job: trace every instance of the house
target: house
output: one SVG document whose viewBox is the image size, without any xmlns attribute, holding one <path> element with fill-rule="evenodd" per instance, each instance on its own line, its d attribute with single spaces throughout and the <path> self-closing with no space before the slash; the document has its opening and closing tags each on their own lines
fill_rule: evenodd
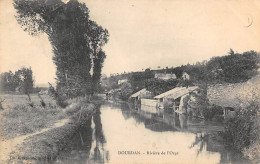
<svg viewBox="0 0 260 164">
<path fill-rule="evenodd" d="M 187 98 L 190 92 L 197 90 L 199 88 L 196 86 L 192 86 L 194 87 L 187 87 L 189 88 L 183 87 L 177 87 L 173 89 L 159 95 L 154 97 L 154 98 L 158 100 L 158 107 L 161 108 L 173 108 L 174 111 L 182 111 L 184 106 L 183 101 L 188 101 Z"/>
<path fill-rule="evenodd" d="M 183 80 L 189 80 L 190 78 L 189 74 L 185 72 L 183 72 L 182 77 Z"/>
<path fill-rule="evenodd" d="M 122 84 L 128 81 L 127 79 L 121 79 L 123 80 L 118 80 L 118 85 Z"/>
<path fill-rule="evenodd" d="M 164 80 L 175 79 L 177 78 L 175 74 L 173 73 L 155 73 L 154 79 L 155 78 Z"/>
<path fill-rule="evenodd" d="M 137 92 L 130 96 L 130 99 L 134 99 L 135 102 L 137 102 L 143 98 L 152 98 L 152 94 L 149 90 L 148 92 L 145 88 Z"/>
</svg>

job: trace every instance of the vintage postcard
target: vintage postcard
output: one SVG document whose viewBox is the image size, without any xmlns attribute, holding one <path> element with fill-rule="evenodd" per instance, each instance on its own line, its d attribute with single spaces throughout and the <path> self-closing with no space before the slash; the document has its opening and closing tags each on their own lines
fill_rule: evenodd
<svg viewBox="0 0 260 164">
<path fill-rule="evenodd" d="M 0 164 L 16 163 L 89 164 L 213 164 L 260 164 L 260 121 L 259 99 L 260 89 L 260 0 L 88 0 L 0 0 Z"/>
</svg>

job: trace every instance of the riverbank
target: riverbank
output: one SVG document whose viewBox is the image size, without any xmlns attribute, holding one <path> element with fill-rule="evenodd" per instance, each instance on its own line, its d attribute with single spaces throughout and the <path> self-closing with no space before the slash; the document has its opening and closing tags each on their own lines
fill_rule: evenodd
<svg viewBox="0 0 260 164">
<path fill-rule="evenodd" d="M 25 134 L 26 135 L 15 133 L 17 136 L 13 136 L 9 139 L 2 139 L 1 144 L 1 162 L 5 161 L 29 163 L 35 160 L 47 161 L 53 159 L 57 155 L 59 151 L 63 149 L 66 144 L 73 136 L 76 132 L 78 128 L 86 122 L 92 116 L 95 111 L 95 106 L 102 103 L 103 99 L 98 97 L 93 97 L 90 101 L 83 98 L 76 99 L 72 101 L 68 107 L 64 109 L 58 114 L 54 114 L 55 117 L 61 116 L 56 119 L 55 123 L 50 126 L 46 128 L 45 127 L 40 130 Z M 37 124 L 37 122 L 32 122 L 33 124 Z M 30 113 L 27 114 L 30 115 Z"/>
</svg>

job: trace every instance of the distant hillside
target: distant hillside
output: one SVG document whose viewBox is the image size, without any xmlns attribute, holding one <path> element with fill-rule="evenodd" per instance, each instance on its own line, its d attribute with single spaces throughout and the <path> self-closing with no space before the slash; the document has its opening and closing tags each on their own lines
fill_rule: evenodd
<svg viewBox="0 0 260 164">
<path fill-rule="evenodd" d="M 117 88 L 121 87 L 118 84 L 118 80 L 127 79 L 131 85 L 134 92 L 139 90 L 145 87 L 146 82 L 154 78 L 155 73 L 170 73 L 175 74 L 178 79 L 180 79 L 183 72 L 187 72 L 190 77 L 189 84 L 199 84 L 203 83 L 212 84 L 240 83 L 248 80 L 257 75 L 257 70 L 260 64 L 260 54 L 254 51 L 248 51 L 241 54 L 235 52 L 231 49 L 228 55 L 219 57 L 213 57 L 208 61 L 198 62 L 192 65 L 188 64 L 177 67 L 166 68 L 155 70 L 146 69 L 142 72 L 133 72 L 121 74 L 114 75 L 109 77 L 102 80 L 102 85 L 108 90 Z"/>
</svg>

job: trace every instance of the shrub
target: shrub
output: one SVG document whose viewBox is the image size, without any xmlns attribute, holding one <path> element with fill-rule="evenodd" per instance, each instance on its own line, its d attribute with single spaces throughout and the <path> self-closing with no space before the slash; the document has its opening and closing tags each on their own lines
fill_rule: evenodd
<svg viewBox="0 0 260 164">
<path fill-rule="evenodd" d="M 132 93 L 133 93 L 133 91 L 132 87 L 130 83 L 123 83 L 121 87 L 120 98 L 123 100 L 127 100 Z"/>
<path fill-rule="evenodd" d="M 61 107 L 61 108 L 65 108 L 68 104 L 65 100 L 66 99 L 63 95 L 62 97 L 62 94 L 58 93 L 53 86 L 49 83 L 49 92 L 51 96 L 55 99 L 57 105 Z"/>
<path fill-rule="evenodd" d="M 243 109 L 243 108 L 237 110 L 237 114 L 234 118 L 230 118 L 226 123 L 225 127 L 224 136 L 225 140 L 231 145 L 233 149 L 239 152 L 243 152 L 243 150 L 249 149 L 251 145 L 252 145 L 259 141 L 259 129 L 260 125 L 257 122 L 259 110 L 259 104 L 252 102 L 248 107 Z"/>
<path fill-rule="evenodd" d="M 0 99 L 0 110 L 4 110 L 2 103 L 6 100 L 1 98 Z"/>
<path fill-rule="evenodd" d="M 214 116 L 218 115 L 222 115 L 223 113 L 222 107 L 218 106 L 213 104 L 214 105 L 209 106 L 203 110 L 203 115 L 205 120 L 211 120 Z"/>
</svg>

